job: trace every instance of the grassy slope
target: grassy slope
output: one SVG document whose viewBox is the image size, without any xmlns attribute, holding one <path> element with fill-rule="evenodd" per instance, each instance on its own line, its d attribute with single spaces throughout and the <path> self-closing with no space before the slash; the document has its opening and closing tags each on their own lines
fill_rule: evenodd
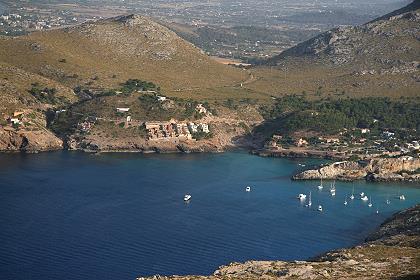
<svg viewBox="0 0 420 280">
<path fill-rule="evenodd" d="M 0 43 L 0 62 L 5 62 L 29 72 L 44 76 L 70 87 L 87 84 L 91 87 L 115 87 L 120 83 L 130 78 L 138 78 L 155 82 L 160 85 L 167 95 L 192 96 L 199 94 L 211 97 L 211 93 L 218 92 L 220 88 L 229 88 L 234 87 L 248 78 L 248 74 L 242 70 L 222 65 L 202 54 L 199 49 L 186 42 L 164 27 L 153 22 L 146 18 L 141 18 L 141 22 L 132 26 L 126 24 L 118 19 L 113 19 L 71 28 L 42 32 L 36 32 L 26 36 L 15 38 L 1 38 Z"/>
</svg>

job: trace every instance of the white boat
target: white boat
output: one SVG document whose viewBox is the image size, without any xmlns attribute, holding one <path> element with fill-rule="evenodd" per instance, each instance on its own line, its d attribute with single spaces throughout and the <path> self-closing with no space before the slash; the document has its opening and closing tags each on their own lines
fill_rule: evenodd
<svg viewBox="0 0 420 280">
<path fill-rule="evenodd" d="M 387 206 L 388 205 L 391 203 L 389 199 L 387 199 L 386 202 Z"/>
<path fill-rule="evenodd" d="M 317 186 L 318 189 L 321 190 L 323 189 L 322 176 L 321 179 L 320 185 Z"/>
<path fill-rule="evenodd" d="M 184 197 L 184 201 L 188 201 L 193 197 L 189 194 L 186 194 Z"/>
<path fill-rule="evenodd" d="M 305 167 L 307 165 L 303 164 L 299 164 L 301 163 L 297 164 L 302 167 Z"/>
<path fill-rule="evenodd" d="M 361 199 L 362 198 L 365 196 L 364 192 L 361 192 L 360 195 Z"/>
<path fill-rule="evenodd" d="M 336 192 L 335 184 L 335 180 L 331 185 L 330 188 L 330 192 L 332 196 L 335 196 Z"/>
<path fill-rule="evenodd" d="M 247 191 L 245 192 L 250 192 L 251 191 L 251 187 L 249 186 L 247 186 L 245 190 Z"/>
<path fill-rule="evenodd" d="M 370 199 L 366 196 L 364 196 L 360 199 L 363 201 L 367 201 Z"/>
<path fill-rule="evenodd" d="M 371 201 L 371 198 L 368 205 L 368 207 L 372 207 L 373 205 Z"/>
<path fill-rule="evenodd" d="M 297 198 L 302 201 L 306 199 L 306 195 L 301 193 L 301 194 L 298 195 Z"/>
<path fill-rule="evenodd" d="M 350 197 L 351 200 L 354 200 L 355 196 L 354 198 L 354 186 L 353 184 L 352 195 Z"/>
<path fill-rule="evenodd" d="M 319 205 L 317 210 L 321 212 L 323 211 L 322 205 Z"/>
<path fill-rule="evenodd" d="M 402 194 L 400 194 L 400 188 L 399 186 L 398 192 L 398 196 L 397 196 L 399 200 L 405 200 L 405 196 Z"/>
<path fill-rule="evenodd" d="M 309 201 L 307 205 L 304 206 L 308 207 L 311 207 L 312 203 L 311 196 L 311 191 L 309 194 Z"/>
<path fill-rule="evenodd" d="M 346 199 L 345 198 L 344 205 L 347 205 L 348 203 Z"/>
</svg>

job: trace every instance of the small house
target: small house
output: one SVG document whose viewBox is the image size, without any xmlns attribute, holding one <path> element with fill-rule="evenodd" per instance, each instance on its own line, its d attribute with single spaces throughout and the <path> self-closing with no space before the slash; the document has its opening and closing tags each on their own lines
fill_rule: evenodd
<svg viewBox="0 0 420 280">
<path fill-rule="evenodd" d="M 117 112 L 120 113 L 124 113 L 129 111 L 131 109 L 129 108 L 116 108 Z"/>
</svg>

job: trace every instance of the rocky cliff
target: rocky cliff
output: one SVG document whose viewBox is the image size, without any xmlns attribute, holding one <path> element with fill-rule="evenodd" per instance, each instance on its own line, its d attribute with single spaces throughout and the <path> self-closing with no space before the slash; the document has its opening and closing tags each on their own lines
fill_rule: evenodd
<svg viewBox="0 0 420 280">
<path fill-rule="evenodd" d="M 285 262 L 281 261 L 251 261 L 244 263 L 233 263 L 221 267 L 210 276 L 173 276 L 169 277 L 155 276 L 148 278 L 141 277 L 136 280 L 157 279 L 168 279 L 187 280 L 204 279 L 211 280 L 244 279 L 252 280 L 261 279 L 269 280 L 280 279 L 378 279 L 420 279 L 420 268 L 418 264 L 420 260 L 420 204 L 407 210 L 398 213 L 383 223 L 378 231 L 369 236 L 366 242 L 353 248 L 337 250 L 325 254 L 310 261 Z"/>
<path fill-rule="evenodd" d="M 16 151 L 32 152 L 58 150 L 63 148 L 63 141 L 55 136 L 55 135 L 46 129 L 42 130 L 36 130 L 32 131 L 28 130 L 16 130 L 12 128 L 8 127 L 0 128 L 0 152 L 18 152 Z"/>
<path fill-rule="evenodd" d="M 318 180 L 322 179 L 345 180 L 359 180 L 364 179 L 374 181 L 420 181 L 420 175 L 418 171 L 420 168 L 420 159 L 418 158 L 404 156 L 397 158 L 382 158 L 356 162 L 350 161 L 342 161 L 334 163 L 314 169 L 304 171 L 293 176 L 293 179 L 298 180 Z"/>
</svg>

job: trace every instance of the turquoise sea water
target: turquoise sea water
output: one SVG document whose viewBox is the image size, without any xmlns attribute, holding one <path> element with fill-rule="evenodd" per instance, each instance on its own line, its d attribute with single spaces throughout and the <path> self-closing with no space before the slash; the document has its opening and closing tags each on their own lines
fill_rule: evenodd
<svg viewBox="0 0 420 280">
<path fill-rule="evenodd" d="M 219 266 L 234 261 L 257 260 L 299 260 L 309 258 L 328 250 L 357 244 L 394 212 L 420 202 L 420 185 L 354 183 L 357 199 L 344 206 L 344 198 L 352 192 L 352 183 L 336 182 L 337 196 L 331 197 L 327 186 L 320 193 L 316 187 L 319 182 L 309 181 L 291 182 L 290 175 L 300 168 L 297 163 L 314 164 L 320 161 L 263 158 L 242 153 L 169 155 L 112 154 L 96 155 L 74 152 L 55 152 L 29 155 L 21 154 L 0 154 L 0 279 L 133 279 L 137 276 L 156 274 L 210 274 Z M 308 209 L 296 199 L 297 194 L 312 192 L 313 207 Z M 370 208 L 357 196 L 362 191 L 372 197 L 374 206 Z M 394 198 L 400 191 L 408 198 L 403 202 Z M 182 197 L 187 193 L 192 194 L 192 200 L 185 204 Z M 321 203 L 325 210 L 321 213 L 314 209 Z M 247 185 L 253 186 L 251 192 L 244 192 Z M 385 204 L 388 195 L 392 201 L 390 205 Z"/>
</svg>

